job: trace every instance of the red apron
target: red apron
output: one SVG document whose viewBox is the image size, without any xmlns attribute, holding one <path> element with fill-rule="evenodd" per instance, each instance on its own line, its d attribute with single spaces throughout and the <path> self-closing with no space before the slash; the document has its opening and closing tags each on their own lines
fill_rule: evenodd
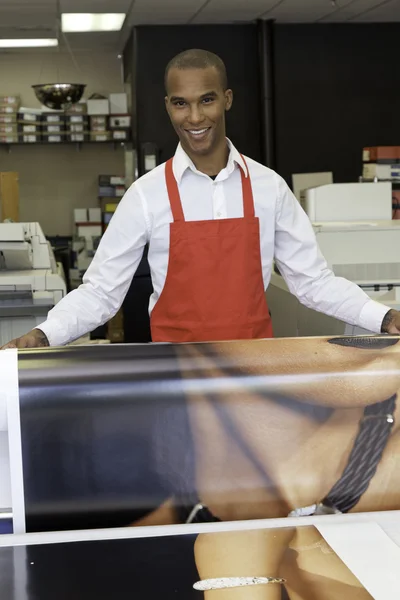
<svg viewBox="0 0 400 600">
<path fill-rule="evenodd" d="M 179 191 L 173 172 L 173 160 L 169 159 L 165 167 L 166 182 L 173 218 L 170 228 L 170 243 L 168 268 L 164 288 L 151 314 L 152 342 L 193 342 L 269 338 L 273 337 L 272 324 L 265 296 L 260 249 L 259 219 L 255 217 L 253 196 L 249 172 L 247 178 L 240 167 L 243 195 L 244 217 L 217 220 L 185 221 Z"/>
</svg>

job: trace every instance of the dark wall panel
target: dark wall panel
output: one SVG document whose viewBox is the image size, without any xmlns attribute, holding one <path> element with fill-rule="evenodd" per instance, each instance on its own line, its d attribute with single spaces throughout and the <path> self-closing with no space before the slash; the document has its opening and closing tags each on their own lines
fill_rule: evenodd
<svg viewBox="0 0 400 600">
<path fill-rule="evenodd" d="M 177 137 L 170 124 L 164 105 L 164 70 L 169 60 L 178 53 L 188 48 L 203 48 L 218 54 L 226 63 L 230 85 L 234 92 L 234 105 L 227 118 L 228 135 L 241 152 L 257 160 L 261 160 L 259 76 L 257 40 L 257 32 L 255 24 L 232 26 L 145 26 L 136 28 L 136 67 L 137 127 L 139 143 L 149 142 L 156 143 L 159 148 L 161 163 L 174 155 L 177 143 Z"/>
<path fill-rule="evenodd" d="M 275 35 L 277 170 L 290 182 L 291 173 L 298 172 L 333 170 L 335 182 L 355 181 L 361 173 L 362 147 L 369 145 L 398 145 L 400 141 L 400 122 L 397 118 L 400 86 L 397 76 L 400 24 L 343 24 L 337 25 L 277 25 Z"/>
</svg>

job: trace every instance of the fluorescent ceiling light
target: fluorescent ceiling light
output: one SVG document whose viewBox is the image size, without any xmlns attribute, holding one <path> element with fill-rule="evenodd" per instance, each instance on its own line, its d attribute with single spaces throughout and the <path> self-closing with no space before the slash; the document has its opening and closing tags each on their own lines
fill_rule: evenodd
<svg viewBox="0 0 400 600">
<path fill-rule="evenodd" d="M 53 47 L 58 46 L 58 39 L 0 39 L 0 48 L 20 48 L 43 47 Z"/>
<path fill-rule="evenodd" d="M 118 31 L 122 28 L 126 15 L 125 13 L 100 13 L 96 14 L 88 13 L 62 13 L 62 31 L 67 33 L 76 32 L 88 32 L 111 31 Z"/>
</svg>

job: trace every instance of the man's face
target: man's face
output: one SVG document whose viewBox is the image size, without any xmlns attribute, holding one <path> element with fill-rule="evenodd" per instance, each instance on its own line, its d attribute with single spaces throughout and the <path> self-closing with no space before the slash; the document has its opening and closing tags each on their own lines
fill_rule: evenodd
<svg viewBox="0 0 400 600">
<path fill-rule="evenodd" d="M 208 155 L 225 136 L 225 112 L 231 108 L 232 102 L 232 91 L 223 89 L 220 75 L 214 67 L 203 69 L 171 69 L 168 75 L 166 105 L 170 119 L 185 151 L 190 155 Z"/>
</svg>

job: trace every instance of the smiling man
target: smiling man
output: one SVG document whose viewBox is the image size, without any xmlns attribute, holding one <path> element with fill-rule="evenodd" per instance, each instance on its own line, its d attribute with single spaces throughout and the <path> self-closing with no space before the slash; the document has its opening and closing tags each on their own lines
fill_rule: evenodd
<svg viewBox="0 0 400 600">
<path fill-rule="evenodd" d="M 274 258 L 291 291 L 307 306 L 374 332 L 400 333 L 400 313 L 373 301 L 356 285 L 333 275 L 319 251 L 310 221 L 284 181 L 273 171 L 249 158 L 244 158 L 226 137 L 225 114 L 232 107 L 233 93 L 229 88 L 224 64 L 218 56 L 203 50 L 188 50 L 175 57 L 167 66 L 165 76 L 166 108 L 180 142 L 174 157 L 135 182 L 122 199 L 80 287 L 66 296 L 49 314 L 46 323 L 6 347 L 31 347 L 66 344 L 108 321 L 120 308 L 142 256 L 145 245 L 149 244 L 148 257 L 154 291 L 150 299 L 151 329 L 153 342 L 185 342 L 266 338 L 274 336 L 265 295 L 270 279 Z"/>
</svg>

